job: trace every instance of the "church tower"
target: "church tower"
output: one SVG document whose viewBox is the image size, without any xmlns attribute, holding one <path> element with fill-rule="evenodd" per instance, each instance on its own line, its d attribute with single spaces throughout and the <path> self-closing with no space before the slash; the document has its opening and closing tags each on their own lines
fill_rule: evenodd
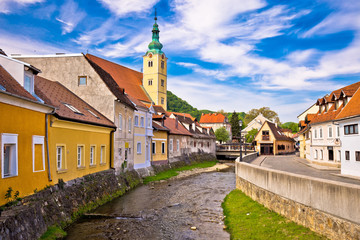
<svg viewBox="0 0 360 240">
<path fill-rule="evenodd" d="M 152 40 L 148 47 L 149 49 L 143 57 L 143 85 L 147 92 L 150 96 L 155 105 L 161 105 L 167 111 L 167 59 L 165 55 L 161 50 L 163 46 L 159 41 L 159 30 L 157 22 L 156 11 L 155 13 L 155 23 L 153 24 L 152 35 Z"/>
</svg>

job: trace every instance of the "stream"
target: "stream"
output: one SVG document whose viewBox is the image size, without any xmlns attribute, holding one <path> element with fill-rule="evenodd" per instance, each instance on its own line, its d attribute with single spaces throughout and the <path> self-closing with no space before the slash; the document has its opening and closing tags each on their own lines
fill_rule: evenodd
<svg viewBox="0 0 360 240">
<path fill-rule="evenodd" d="M 182 178 L 177 178 L 140 186 L 119 198 L 112 201 L 98 208 L 93 212 L 71 226 L 67 229 L 68 235 L 66 240 L 117 239 L 169 239 L 173 240 L 194 239 L 229 239 L 230 235 L 224 230 L 223 213 L 221 204 L 226 195 L 235 188 L 235 183 L 234 164 L 226 162 L 229 167 L 220 171 L 200 173 L 196 175 L 192 175 Z"/>
</svg>

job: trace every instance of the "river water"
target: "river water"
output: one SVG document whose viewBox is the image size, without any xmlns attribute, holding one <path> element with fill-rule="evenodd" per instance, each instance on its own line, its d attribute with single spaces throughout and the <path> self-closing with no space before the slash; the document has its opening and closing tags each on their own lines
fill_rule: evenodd
<svg viewBox="0 0 360 240">
<path fill-rule="evenodd" d="M 70 240 L 113 239 L 169 239 L 174 240 L 181 239 L 230 239 L 229 235 L 224 229 L 223 216 L 221 204 L 224 198 L 229 192 L 235 188 L 235 177 L 233 164 L 229 163 L 223 163 L 231 166 L 220 172 L 212 172 L 202 173 L 184 178 L 169 180 L 140 186 L 121 197 L 110 202 L 98 208 L 91 214 L 92 218 L 85 218 L 74 224 L 67 229 L 68 235 L 66 239 Z M 196 230 L 192 230 L 191 227 L 196 227 Z"/>
</svg>

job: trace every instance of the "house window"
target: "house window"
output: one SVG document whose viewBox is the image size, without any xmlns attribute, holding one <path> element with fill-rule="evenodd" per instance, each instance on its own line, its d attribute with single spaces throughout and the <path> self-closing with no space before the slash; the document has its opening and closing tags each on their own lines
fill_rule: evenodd
<svg viewBox="0 0 360 240">
<path fill-rule="evenodd" d="M 317 159 L 318 157 L 318 152 L 319 151 L 315 150 L 314 157 L 314 159 Z"/>
<path fill-rule="evenodd" d="M 338 160 L 340 163 L 341 159 L 341 152 L 342 151 L 338 150 Z"/>
<path fill-rule="evenodd" d="M 332 138 L 332 126 L 329 126 L 328 129 L 328 137 L 331 138 Z"/>
<path fill-rule="evenodd" d="M 194 147 L 196 147 L 196 142 L 194 140 Z"/>
<path fill-rule="evenodd" d="M 76 108 L 70 104 L 64 103 L 63 104 L 75 113 L 83 115 L 81 111 L 80 111 Z"/>
<path fill-rule="evenodd" d="M 34 92 L 34 85 L 33 76 L 29 74 L 25 74 L 24 79 L 24 85 L 25 91 L 26 89 L 29 93 L 33 94 Z"/>
<path fill-rule="evenodd" d="M 128 122 L 128 131 L 130 134 L 131 130 L 131 117 L 129 117 Z"/>
<path fill-rule="evenodd" d="M 100 164 L 102 164 L 106 163 L 106 146 L 101 146 L 100 149 Z"/>
<path fill-rule="evenodd" d="M 173 139 L 170 139 L 169 150 L 172 151 L 173 151 Z"/>
<path fill-rule="evenodd" d="M 320 128 L 319 131 L 319 137 L 321 140 L 322 136 L 322 128 Z"/>
<path fill-rule="evenodd" d="M 119 114 L 119 120 L 118 129 L 121 130 L 122 130 L 122 114 Z"/>
<path fill-rule="evenodd" d="M 57 146 L 56 148 L 56 152 L 57 168 L 58 170 L 62 170 L 66 169 L 65 162 L 65 157 L 64 155 L 65 151 L 65 147 L 63 146 Z"/>
<path fill-rule="evenodd" d="M 340 128 L 341 127 L 337 126 L 337 137 L 340 137 Z"/>
<path fill-rule="evenodd" d="M 79 76 L 78 79 L 78 85 L 81 86 L 86 86 L 87 84 L 87 76 Z"/>
<path fill-rule="evenodd" d="M 177 139 L 177 151 L 181 150 L 180 149 L 179 139 L 178 141 Z"/>
<path fill-rule="evenodd" d="M 320 160 L 323 160 L 323 150 L 320 150 Z"/>
<path fill-rule="evenodd" d="M 152 154 L 156 154 L 156 142 L 152 142 Z"/>
<path fill-rule="evenodd" d="M 207 143 L 207 147 L 209 148 L 210 147 L 210 143 L 208 141 Z"/>
<path fill-rule="evenodd" d="M 262 140 L 269 140 L 269 131 L 262 131 Z"/>
<path fill-rule="evenodd" d="M 2 178 L 4 178 L 18 175 L 18 145 L 18 135 L 16 134 L 5 134 L 5 133 L 1 135 L 1 144 L 2 168 L 1 166 L 2 172 Z"/>
<path fill-rule="evenodd" d="M 162 154 L 165 154 L 165 142 L 162 142 L 161 145 Z"/>
<path fill-rule="evenodd" d="M 120 159 L 122 159 L 122 148 L 118 148 L 119 156 Z"/>
<path fill-rule="evenodd" d="M 140 120 L 140 126 L 143 127 L 144 127 L 144 117 L 141 117 Z"/>
<path fill-rule="evenodd" d="M 148 81 L 148 85 L 151 86 L 152 84 L 152 79 L 149 79 Z"/>
<path fill-rule="evenodd" d="M 90 146 L 90 165 L 95 165 L 95 146 Z"/>
<path fill-rule="evenodd" d="M 164 61 L 161 61 L 161 68 L 164 69 Z"/>
<path fill-rule="evenodd" d="M 165 83 L 165 82 L 162 78 L 161 80 L 161 86 L 164 87 Z"/>
<path fill-rule="evenodd" d="M 165 98 L 161 97 L 161 104 L 164 104 L 164 99 Z"/>
<path fill-rule="evenodd" d="M 344 131 L 345 135 L 356 134 L 358 134 L 358 124 L 355 124 L 351 125 L 345 125 L 344 127 Z"/>
<path fill-rule="evenodd" d="M 318 138 L 317 137 L 317 131 L 318 130 L 314 129 L 314 139 Z"/>
<path fill-rule="evenodd" d="M 152 127 L 151 123 L 152 124 L 151 118 L 148 118 L 147 122 L 148 124 L 147 123 L 149 129 L 150 128 Z"/>
<path fill-rule="evenodd" d="M 134 126 L 138 126 L 139 121 L 139 117 L 137 116 L 135 116 L 134 121 Z"/>
<path fill-rule="evenodd" d="M 84 160 L 83 162 L 84 152 L 84 147 L 82 146 L 78 146 L 77 149 L 77 167 L 81 167 L 84 166 Z"/>
<path fill-rule="evenodd" d="M 346 96 L 344 99 L 344 107 L 348 102 L 348 100 Z"/>
<path fill-rule="evenodd" d="M 137 142 L 137 154 L 141 154 L 141 142 Z"/>
<path fill-rule="evenodd" d="M 349 151 L 345 151 L 345 160 L 350 160 L 350 152 Z"/>
<path fill-rule="evenodd" d="M 356 161 L 360 161 L 360 151 L 355 151 L 355 157 Z"/>
<path fill-rule="evenodd" d="M 153 65 L 153 61 L 148 61 L 148 67 L 152 67 Z"/>
<path fill-rule="evenodd" d="M 44 141 L 44 136 L 33 136 L 32 143 L 33 165 L 33 172 L 38 172 L 45 171 L 45 160 Z"/>
</svg>

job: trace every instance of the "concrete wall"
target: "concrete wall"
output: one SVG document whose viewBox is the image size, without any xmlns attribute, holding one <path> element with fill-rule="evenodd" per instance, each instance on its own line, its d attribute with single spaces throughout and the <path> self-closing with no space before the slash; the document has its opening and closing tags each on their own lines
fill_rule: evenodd
<svg viewBox="0 0 360 240">
<path fill-rule="evenodd" d="M 359 239 L 360 235 L 360 186 L 315 178 L 270 169 L 245 163 L 241 163 L 236 161 L 236 169 L 237 187 L 257 201 L 269 208 L 285 216 L 298 223 L 306 226 L 315 231 L 325 235 L 333 239 Z"/>
</svg>

